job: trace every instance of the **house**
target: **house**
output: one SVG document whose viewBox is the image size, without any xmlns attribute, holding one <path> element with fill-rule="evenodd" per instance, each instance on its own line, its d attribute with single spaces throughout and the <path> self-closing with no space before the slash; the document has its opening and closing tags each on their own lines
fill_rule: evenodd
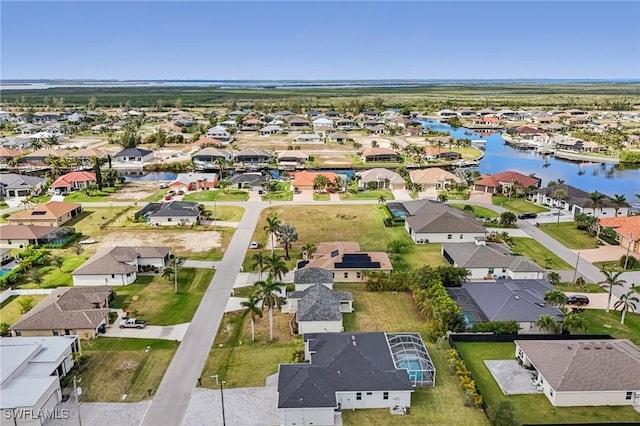
<svg viewBox="0 0 640 426">
<path fill-rule="evenodd" d="M 332 142 L 336 142 L 341 144 L 349 141 L 349 138 L 347 134 L 338 132 L 334 132 L 336 133 L 331 133 L 329 136 L 329 140 Z"/>
<path fill-rule="evenodd" d="M 469 325 L 477 322 L 494 321 L 516 321 L 519 326 L 518 334 L 552 334 L 556 331 L 540 329 L 536 323 L 542 315 L 552 316 L 558 323 L 562 323 L 564 313 L 558 308 L 548 304 L 545 300 L 545 294 L 549 291 L 554 290 L 553 286 L 544 280 L 501 280 L 493 283 L 481 282 L 468 282 L 457 288 L 450 287 L 446 289 L 449 294 L 462 310 Z"/>
<path fill-rule="evenodd" d="M 74 234 L 74 229 L 70 227 L 58 227 L 31 225 L 5 225 L 0 228 L 0 248 L 19 249 L 25 248 L 29 245 L 54 244 L 58 244 L 62 243 L 70 236 Z"/>
<path fill-rule="evenodd" d="M 300 128 L 309 127 L 310 123 L 308 120 L 298 117 L 293 117 L 293 118 L 289 120 L 289 126 L 295 128 Z"/>
<path fill-rule="evenodd" d="M 449 118 L 457 116 L 457 112 L 449 109 L 445 109 L 438 112 L 438 116 L 441 117 L 445 118 Z"/>
<path fill-rule="evenodd" d="M 380 126 L 384 126 L 384 121 L 382 121 L 374 119 L 369 119 L 362 122 L 363 129 L 364 128 L 368 130 L 375 127 Z"/>
<path fill-rule="evenodd" d="M 105 247 L 101 249 L 78 268 L 72 272 L 73 286 L 101 286 L 105 285 L 116 286 L 123 286 L 131 284 L 137 279 L 137 273 L 149 270 L 159 271 L 170 263 L 170 248 L 161 246 L 137 247 L 118 246 L 116 247 Z"/>
<path fill-rule="evenodd" d="M 599 406 L 640 405 L 640 349 L 626 338 L 605 340 L 515 340 L 515 355 L 524 367 L 533 369 L 536 375 L 535 382 L 553 406 L 563 407 L 570 406 Z"/>
<path fill-rule="evenodd" d="M 320 117 L 313 120 L 312 124 L 314 129 L 318 128 L 319 127 L 327 127 L 332 128 L 334 127 L 334 123 L 331 119 L 324 117 Z"/>
<path fill-rule="evenodd" d="M 260 135 L 264 136 L 277 134 L 283 132 L 283 128 L 281 126 L 272 124 L 264 127 L 259 130 Z"/>
<path fill-rule="evenodd" d="M 237 117 L 246 115 L 247 112 L 243 111 L 236 110 L 228 113 L 227 112 L 227 117 L 232 120 L 235 120 Z"/>
<path fill-rule="evenodd" d="M 634 216 L 625 216 L 606 218 L 600 218 L 597 223 L 598 229 L 597 228 L 598 234 L 602 228 L 609 228 L 616 232 L 616 238 L 620 245 L 626 249 L 637 254 L 640 254 L 640 215 Z"/>
<path fill-rule="evenodd" d="M 398 155 L 395 151 L 388 148 L 377 147 L 375 148 L 371 147 L 364 150 L 362 157 L 363 161 L 368 162 L 393 162 L 398 161 Z"/>
<path fill-rule="evenodd" d="M 360 188 L 371 188 L 369 187 L 386 188 L 392 190 L 400 190 L 405 189 L 405 180 L 396 172 L 388 169 L 380 168 L 374 168 L 372 169 L 355 172 L 360 178 L 358 182 Z"/>
<path fill-rule="evenodd" d="M 479 116 L 484 116 L 496 114 L 494 113 L 496 112 L 490 109 L 486 108 L 484 109 L 483 109 L 476 111 L 476 114 Z"/>
<path fill-rule="evenodd" d="M 351 282 L 362 281 L 364 278 L 363 272 L 368 271 L 380 271 L 391 272 L 393 268 L 387 253 L 381 252 L 361 252 L 358 242 L 323 242 L 318 245 L 315 252 L 311 254 L 309 260 L 299 261 L 297 267 L 298 269 L 316 267 L 331 271 L 334 275 L 334 282 Z"/>
<path fill-rule="evenodd" d="M 56 407 L 63 400 L 60 380 L 66 376 L 75 365 L 74 358 L 80 353 L 80 344 L 77 336 L 60 336 L 58 337 L 24 337 L 4 338 L 0 339 L 0 357 L 2 364 L 0 402 L 3 412 L 2 424 L 21 426 L 42 424 L 43 418 L 47 413 L 52 416 Z M 59 416 L 64 412 L 58 411 Z"/>
<path fill-rule="evenodd" d="M 95 173 L 84 171 L 74 171 L 61 176 L 51 184 L 50 188 L 55 190 L 60 193 L 87 188 L 91 185 L 97 182 Z"/>
<path fill-rule="evenodd" d="M 306 267 L 306 268 L 294 270 L 294 281 L 295 291 L 301 292 L 315 284 L 319 283 L 325 286 L 329 289 L 333 289 L 334 275 L 332 271 L 317 267 Z"/>
<path fill-rule="evenodd" d="M 110 311 L 109 302 L 112 295 L 111 287 L 102 285 L 87 288 L 71 287 L 59 287 L 54 290 L 9 328 L 13 336 L 52 336 L 77 335 L 86 340 L 96 337 L 100 326 L 109 324 L 108 316 Z"/>
<path fill-rule="evenodd" d="M 221 126 L 215 126 L 208 129 L 206 133 L 206 137 L 207 137 L 219 140 L 224 144 L 227 144 L 233 141 L 233 136 L 227 131 L 225 127 Z"/>
<path fill-rule="evenodd" d="M 128 148 L 121 151 L 114 156 L 115 161 L 123 164 L 132 165 L 142 165 L 152 160 L 154 156 L 154 152 L 150 150 L 139 148 Z"/>
<path fill-rule="evenodd" d="M 275 112 L 272 114 L 274 118 L 284 118 L 295 115 L 294 113 L 288 110 L 281 110 L 283 111 L 279 111 Z"/>
<path fill-rule="evenodd" d="M 0 174 L 0 199 L 4 199 L 24 197 L 39 193 L 45 182 L 45 178 L 9 173 Z"/>
<path fill-rule="evenodd" d="M 154 226 L 192 226 L 198 224 L 200 219 L 201 211 L 198 203 L 193 202 L 175 201 L 164 203 L 149 203 L 135 214 L 136 219 L 143 217 L 149 223 Z"/>
<path fill-rule="evenodd" d="M 473 127 L 477 126 L 481 128 L 498 129 L 501 125 L 501 120 L 495 117 L 488 115 L 481 115 L 480 117 L 473 120 Z"/>
<path fill-rule="evenodd" d="M 598 143 L 590 141 L 585 141 L 581 139 L 573 138 L 565 138 L 556 142 L 554 146 L 558 149 L 573 151 L 578 152 L 599 152 L 602 148 Z"/>
<path fill-rule="evenodd" d="M 442 256 L 453 266 L 466 268 L 470 273 L 469 279 L 544 279 L 545 270 L 524 256 L 515 256 L 509 247 L 502 244 L 486 242 L 484 238 L 478 238 L 475 242 L 461 243 L 442 243 Z"/>
<path fill-rule="evenodd" d="M 336 123 L 337 128 L 341 130 L 346 130 L 348 131 L 357 128 L 357 123 L 354 121 L 350 119 L 339 119 Z"/>
<path fill-rule="evenodd" d="M 22 153 L 20 150 L 16 150 L 4 147 L 0 147 L 0 166 L 8 166 L 8 163 L 17 158 Z"/>
<path fill-rule="evenodd" d="M 304 143 L 316 144 L 320 144 L 324 143 L 324 142 L 321 136 L 317 134 L 313 133 L 311 134 L 301 134 L 297 136 L 293 139 L 293 142 L 297 144 Z"/>
<path fill-rule="evenodd" d="M 17 160 L 19 164 L 25 164 L 33 166 L 43 166 L 47 165 L 47 159 L 53 157 L 60 158 L 64 157 L 64 151 L 60 150 L 48 149 L 39 149 L 21 157 Z"/>
<path fill-rule="evenodd" d="M 306 363 L 290 364 L 280 364 L 278 371 L 278 409 L 281 415 L 281 425 L 300 425 L 305 424 L 334 425 L 336 411 L 375 408 L 393 409 L 400 414 L 406 413 L 411 405 L 411 395 L 415 387 L 434 386 L 436 370 L 420 335 L 416 333 L 399 333 L 391 334 L 376 332 L 372 333 L 312 333 L 303 335 Z"/>
<path fill-rule="evenodd" d="M 35 205 L 32 209 L 21 211 L 14 214 L 7 219 L 9 223 L 15 225 L 20 224 L 29 225 L 53 226 L 58 227 L 62 225 L 78 215 L 82 212 L 82 208 L 81 204 L 68 202 L 51 201 L 44 204 Z"/>
<path fill-rule="evenodd" d="M 367 128 L 370 134 L 380 135 L 385 133 L 386 132 L 386 128 L 384 124 L 377 124 L 379 125 L 372 126 Z"/>
<path fill-rule="evenodd" d="M 102 159 L 107 159 L 108 155 L 103 151 L 87 148 L 82 148 L 71 152 L 65 157 L 69 160 L 72 160 L 82 166 L 91 166 L 91 158 L 96 157 Z"/>
<path fill-rule="evenodd" d="M 477 238 L 485 237 L 486 230 L 481 222 L 473 216 L 461 210 L 436 201 L 424 199 L 398 203 L 404 211 L 405 219 L 405 228 L 415 243 L 475 242 Z"/>
<path fill-rule="evenodd" d="M 309 159 L 309 155 L 301 151 L 288 150 L 281 152 L 278 156 L 278 164 L 280 168 L 287 170 L 294 170 L 298 168 L 303 168 L 305 163 Z"/>
<path fill-rule="evenodd" d="M 336 118 L 340 117 L 340 113 L 334 110 L 325 111 L 323 115 L 330 118 Z"/>
<path fill-rule="evenodd" d="M 337 182 L 339 179 L 338 175 L 332 172 L 311 172 L 306 170 L 304 171 L 296 172 L 293 178 L 292 182 L 292 186 L 294 189 L 299 191 L 304 190 L 311 190 L 315 189 L 314 179 L 319 175 L 325 176 L 330 182 Z"/>
<path fill-rule="evenodd" d="M 220 140 L 208 137 L 201 137 L 190 145 L 196 148 L 199 147 L 199 148 L 214 147 L 220 147 L 224 144 Z"/>
<path fill-rule="evenodd" d="M 605 195 L 600 206 L 595 209 L 589 193 L 578 188 L 565 184 L 557 184 L 539 189 L 527 197 L 531 200 L 536 203 L 564 210 L 571 213 L 574 216 L 580 213 L 601 217 L 605 216 L 610 217 L 623 216 L 629 215 L 629 207 L 616 204 L 614 200 L 610 197 Z M 563 200 L 556 200 L 553 195 L 559 190 L 563 191 L 566 196 Z"/>
<path fill-rule="evenodd" d="M 258 189 L 256 190 L 262 189 L 262 184 L 267 182 L 270 180 L 269 176 L 264 175 L 258 172 L 252 173 L 238 173 L 234 174 L 231 178 L 232 186 L 234 186 L 238 189 L 251 189 L 249 190 Z"/>
<path fill-rule="evenodd" d="M 217 169 L 220 167 L 215 163 L 219 160 L 230 160 L 233 156 L 232 152 L 228 150 L 209 147 L 210 148 L 205 148 L 199 151 L 195 154 L 192 157 L 196 170 L 204 170 Z"/>
<path fill-rule="evenodd" d="M 266 165 L 270 160 L 272 155 L 270 151 L 256 148 L 249 148 L 241 151 L 235 154 L 234 158 L 237 163 L 241 163 L 245 165 Z"/>
<path fill-rule="evenodd" d="M 539 188 L 541 183 L 541 179 L 523 174 L 513 171 L 505 171 L 491 175 L 485 175 L 474 182 L 473 190 L 482 192 L 495 194 L 502 193 L 509 193 L 512 188 L 521 193 L 524 188 L 530 188 L 532 187 Z"/>
<path fill-rule="evenodd" d="M 216 187 L 218 182 L 218 175 L 215 173 L 191 173 L 179 173 L 176 178 L 169 186 L 169 188 L 175 191 L 181 191 L 185 192 L 212 189 Z"/>
<path fill-rule="evenodd" d="M 291 323 L 297 334 L 304 334 L 318 332 L 333 332 L 338 333 L 343 331 L 343 319 L 342 314 L 354 312 L 352 304 L 353 300 L 351 293 L 335 291 L 320 283 L 315 283 L 304 290 L 288 292 L 286 304 L 282 308 L 282 312 L 295 314 Z"/>
<path fill-rule="evenodd" d="M 410 178 L 413 183 L 418 184 L 422 186 L 422 191 L 435 190 L 444 190 L 448 185 L 457 184 L 463 184 L 464 180 L 452 173 L 437 167 L 431 167 L 429 168 L 412 170 L 410 173 Z"/>
<path fill-rule="evenodd" d="M 468 109 L 462 109 L 457 112 L 457 115 L 462 118 L 469 118 L 474 117 L 477 115 L 475 111 Z"/>
</svg>

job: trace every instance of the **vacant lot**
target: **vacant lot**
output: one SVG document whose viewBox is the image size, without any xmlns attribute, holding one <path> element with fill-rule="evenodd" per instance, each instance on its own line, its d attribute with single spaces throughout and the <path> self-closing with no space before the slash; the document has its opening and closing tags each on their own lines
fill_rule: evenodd
<svg viewBox="0 0 640 426">
<path fill-rule="evenodd" d="M 81 398 L 83 402 L 99 401 L 106 402 L 134 402 L 149 398 L 147 390 L 156 391 L 165 372 L 177 348 L 177 343 L 172 341 L 148 339 L 99 338 L 89 341 L 82 341 L 82 367 L 79 372 L 82 382 L 83 394 Z"/>
<path fill-rule="evenodd" d="M 544 268 L 558 270 L 573 270 L 574 268 L 534 239 L 525 237 L 510 237 L 513 243 L 512 248 L 515 253 L 527 256 L 534 261 L 540 266 Z"/>
<path fill-rule="evenodd" d="M 209 190 L 190 193 L 184 196 L 183 201 L 205 202 L 220 201 L 246 201 L 249 197 L 248 191 L 228 189 L 223 191 L 219 190 Z"/>
<path fill-rule="evenodd" d="M 385 190 L 367 190 L 365 191 L 359 191 L 354 194 L 349 192 L 339 194 L 340 200 L 368 199 L 366 200 L 379 200 L 381 196 L 385 198 L 383 199 L 386 201 L 394 200 L 394 197 L 391 191 Z"/>
<path fill-rule="evenodd" d="M 31 297 L 34 302 L 34 306 L 47 296 L 45 295 L 34 295 L 30 296 L 15 296 L 8 299 L 0 305 L 0 323 L 5 323 L 9 325 L 12 325 L 22 316 L 20 302 L 26 298 Z"/>
<path fill-rule="evenodd" d="M 112 307 L 131 310 L 134 315 L 146 319 L 151 325 L 171 325 L 190 322 L 213 275 L 213 271 L 202 269 L 178 268 L 178 294 L 174 293 L 174 277 L 166 278 L 159 276 L 139 276 L 135 283 L 127 286 L 114 288 L 115 299 Z"/>
<path fill-rule="evenodd" d="M 150 230 L 126 231 L 114 231 L 106 232 L 101 236 L 98 239 L 102 246 L 115 246 L 125 244 L 131 246 L 139 246 L 158 245 L 171 247 L 172 251 L 180 254 L 208 252 L 212 250 L 221 248 L 223 245 L 223 236 L 221 230 L 217 231 L 194 231 L 168 230 L 148 229 Z"/>
<path fill-rule="evenodd" d="M 631 339 L 636 345 L 640 345 L 640 314 L 636 313 L 628 313 L 625 318 L 625 324 L 620 324 L 621 312 L 612 310 L 608 313 L 604 310 L 586 309 L 581 315 L 589 322 L 587 334 L 608 334 L 616 338 Z"/>
<path fill-rule="evenodd" d="M 537 213 L 549 211 L 549 209 L 534 203 L 529 202 L 522 198 L 511 198 L 499 196 L 493 196 L 492 201 L 493 205 L 501 206 L 517 214 L 524 213 Z"/>
<path fill-rule="evenodd" d="M 640 415 L 631 407 L 553 407 L 545 396 L 541 394 L 531 395 L 512 395 L 507 397 L 502 393 L 490 372 L 484 364 L 483 360 L 514 359 L 515 343 L 458 343 L 457 347 L 472 375 L 488 407 L 496 406 L 503 399 L 508 399 L 513 403 L 519 422 L 530 424 L 537 424 L 580 423 L 587 421 L 593 423 L 636 422 L 640 421 Z"/>
<path fill-rule="evenodd" d="M 556 240 L 564 245 L 568 248 L 576 250 L 590 249 L 597 248 L 598 246 L 595 238 L 589 235 L 587 231 L 578 230 L 574 222 L 564 222 L 560 223 L 550 223 L 540 224 L 539 228 Z"/>
</svg>

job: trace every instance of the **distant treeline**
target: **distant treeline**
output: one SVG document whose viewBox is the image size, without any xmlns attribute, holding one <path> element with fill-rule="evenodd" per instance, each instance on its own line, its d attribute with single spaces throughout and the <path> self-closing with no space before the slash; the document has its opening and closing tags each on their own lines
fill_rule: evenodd
<svg viewBox="0 0 640 426">
<path fill-rule="evenodd" d="M 246 107 L 268 111 L 285 108 L 297 112 L 307 108 L 330 107 L 340 110 L 358 112 L 353 110 L 386 107 L 411 107 L 418 111 L 460 107 L 485 108 L 512 108 L 536 106 L 554 108 L 575 108 L 613 110 L 629 110 L 640 106 L 640 83 L 576 83 L 554 84 L 514 83 L 510 84 L 442 84 L 429 86 L 373 88 L 317 88 L 265 89 L 261 90 L 245 89 L 223 89 L 212 87 L 64 87 L 28 90 L 5 90 L 0 93 L 0 103 L 4 106 L 27 108 L 38 108 L 53 107 L 60 108 L 127 107 L 133 108 L 148 107 L 166 108 L 199 107 Z"/>
</svg>

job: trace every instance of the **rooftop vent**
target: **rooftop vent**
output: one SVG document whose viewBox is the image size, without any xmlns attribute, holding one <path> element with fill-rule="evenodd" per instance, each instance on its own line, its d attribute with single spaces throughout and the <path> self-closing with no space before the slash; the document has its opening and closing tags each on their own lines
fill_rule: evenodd
<svg viewBox="0 0 640 426">
<path fill-rule="evenodd" d="M 585 351 L 586 350 L 590 350 L 592 348 L 589 346 L 584 346 Z"/>
<path fill-rule="evenodd" d="M 612 350 L 613 348 L 613 346 L 609 344 L 607 344 L 606 347 L 607 350 Z"/>
<path fill-rule="evenodd" d="M 567 346 L 568 351 L 569 350 L 572 350 L 573 349 L 572 346 Z"/>
</svg>

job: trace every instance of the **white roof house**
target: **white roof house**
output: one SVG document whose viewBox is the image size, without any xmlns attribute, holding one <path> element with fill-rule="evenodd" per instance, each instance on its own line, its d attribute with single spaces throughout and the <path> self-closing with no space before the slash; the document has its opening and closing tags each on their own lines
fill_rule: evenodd
<svg viewBox="0 0 640 426">
<path fill-rule="evenodd" d="M 329 127 L 333 128 L 334 127 L 334 123 L 332 120 L 325 117 L 321 117 L 316 119 L 312 122 L 314 128 L 321 127 Z"/>
</svg>

